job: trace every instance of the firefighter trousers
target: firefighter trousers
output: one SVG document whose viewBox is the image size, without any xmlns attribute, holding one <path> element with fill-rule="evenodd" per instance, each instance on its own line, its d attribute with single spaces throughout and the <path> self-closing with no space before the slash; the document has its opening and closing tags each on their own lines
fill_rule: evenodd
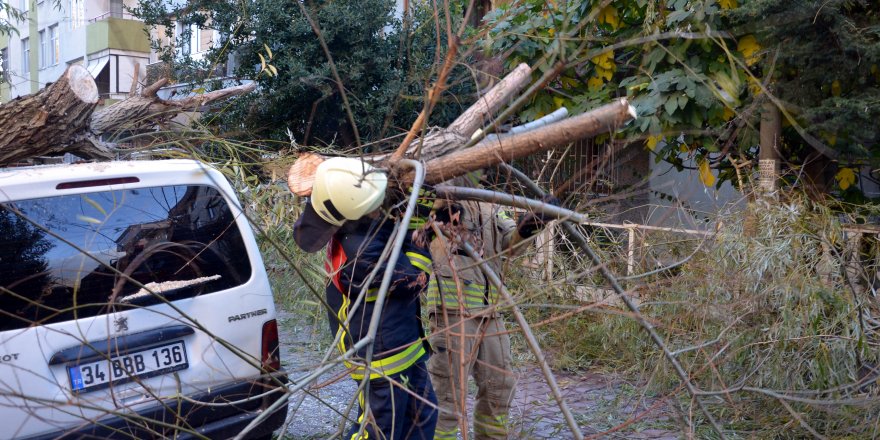
<svg viewBox="0 0 880 440">
<path fill-rule="evenodd" d="M 402 439 L 429 440 L 433 438 L 437 417 L 436 398 L 431 385 L 424 360 L 419 360 L 404 371 L 386 378 L 371 379 L 368 396 L 370 407 L 369 416 L 364 417 L 364 405 L 363 392 L 359 390 L 358 397 L 359 408 L 358 423 L 354 423 L 346 439 L 393 440 Z M 362 423 L 366 425 L 362 434 L 358 435 Z"/>
<path fill-rule="evenodd" d="M 430 315 L 432 355 L 428 362 L 428 368 L 438 401 L 440 411 L 434 438 L 438 440 L 455 440 L 460 426 L 467 427 L 466 403 L 469 377 L 473 376 L 477 389 L 474 410 L 474 438 L 479 439 L 499 439 L 508 437 L 508 415 L 516 381 L 511 365 L 510 340 L 501 317 L 464 316 L 456 313 L 439 311 Z"/>
</svg>

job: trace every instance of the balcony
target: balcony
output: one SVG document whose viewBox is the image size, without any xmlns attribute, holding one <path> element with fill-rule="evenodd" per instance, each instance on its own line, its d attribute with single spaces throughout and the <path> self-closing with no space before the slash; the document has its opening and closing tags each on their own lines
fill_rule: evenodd
<svg viewBox="0 0 880 440">
<path fill-rule="evenodd" d="M 145 26 L 143 22 L 134 18 L 131 14 L 121 11 L 108 11 L 89 20 L 86 28 L 87 42 L 86 51 L 90 54 L 109 49 L 124 50 L 145 53 L 150 53 L 150 42 L 145 31 Z"/>
</svg>

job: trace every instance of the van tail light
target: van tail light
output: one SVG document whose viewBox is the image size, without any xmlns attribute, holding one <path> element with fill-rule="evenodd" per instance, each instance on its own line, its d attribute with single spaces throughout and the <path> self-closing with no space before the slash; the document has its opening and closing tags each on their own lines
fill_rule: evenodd
<svg viewBox="0 0 880 440">
<path fill-rule="evenodd" d="M 279 371 L 281 366 L 279 347 L 279 339 L 277 321 L 273 319 L 264 323 L 262 329 L 262 351 L 261 356 L 263 369 L 268 372 Z"/>
</svg>

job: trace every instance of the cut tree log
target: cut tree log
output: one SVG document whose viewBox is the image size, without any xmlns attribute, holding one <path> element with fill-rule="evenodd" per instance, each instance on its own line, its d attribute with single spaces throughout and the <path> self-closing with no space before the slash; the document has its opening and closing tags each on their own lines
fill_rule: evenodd
<svg viewBox="0 0 880 440">
<path fill-rule="evenodd" d="M 551 149 L 560 147 L 576 141 L 615 131 L 628 121 L 636 117 L 635 109 L 624 98 L 614 102 L 582 114 L 521 133 L 485 139 L 473 147 L 453 152 L 426 162 L 425 167 L 426 176 L 424 182 L 428 184 L 437 184 L 471 172 L 504 163 L 509 163 L 513 160 Z M 287 185 L 293 193 L 302 196 L 310 195 L 315 169 L 326 157 L 313 153 L 303 153 L 289 169 Z M 376 166 L 389 169 L 391 176 L 401 188 L 408 187 L 414 176 L 409 168 L 401 174 L 395 163 L 387 160 L 379 163 L 371 162 Z"/>
<path fill-rule="evenodd" d="M 515 159 L 562 146 L 575 141 L 614 131 L 628 121 L 636 117 L 635 109 L 624 98 L 615 102 L 567 119 L 529 131 L 504 137 L 487 139 L 472 147 L 430 160 L 425 165 L 426 173 L 425 182 L 429 184 L 440 183 L 461 175 L 502 163 L 509 163 Z M 413 177 L 410 171 L 400 177 L 401 182 L 411 182 Z"/>
<path fill-rule="evenodd" d="M 74 64 L 68 68 L 57 81 L 36 93 L 18 98 L 0 106 L 0 124 L 3 128 L 0 132 L 0 164 L 10 164 L 26 158 L 64 153 L 79 140 L 76 136 L 87 123 L 98 102 L 99 94 L 94 81 L 86 68 Z"/>
<path fill-rule="evenodd" d="M 230 87 L 177 100 L 164 100 L 157 97 L 156 92 L 168 82 L 165 78 L 143 89 L 142 93 L 96 111 L 99 96 L 97 86 L 87 70 L 81 66 L 69 66 L 59 80 L 34 94 L 21 97 L 0 106 L 0 166 L 40 156 L 55 156 L 70 152 L 86 159 L 110 160 L 116 157 L 119 151 L 115 144 L 102 141 L 102 135 L 122 129 L 148 128 L 187 110 L 198 111 L 211 102 L 250 92 L 256 88 L 254 83 Z"/>
<path fill-rule="evenodd" d="M 444 156 L 449 153 L 463 147 L 475 132 L 491 120 L 492 115 L 521 91 L 530 80 L 531 69 L 526 63 L 522 63 L 482 96 L 445 129 L 436 128 L 429 130 L 423 138 L 416 139 L 409 143 L 403 157 L 418 159 L 425 161 Z M 395 152 L 368 156 L 364 159 L 373 163 L 383 162 L 391 158 Z"/>
</svg>

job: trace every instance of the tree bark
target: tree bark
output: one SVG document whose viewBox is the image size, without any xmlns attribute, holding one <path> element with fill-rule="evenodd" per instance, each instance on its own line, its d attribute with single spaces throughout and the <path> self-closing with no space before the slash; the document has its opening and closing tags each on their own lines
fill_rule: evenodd
<svg viewBox="0 0 880 440">
<path fill-rule="evenodd" d="M 425 164 L 426 174 L 425 183 L 436 184 L 467 173 L 519 158 L 565 145 L 572 142 L 615 130 L 636 116 L 635 111 L 624 98 L 616 102 L 556 123 L 523 133 L 491 139 L 486 139 L 473 147 L 430 160 Z M 401 180 L 408 182 L 412 180 L 412 172 L 401 175 Z"/>
<path fill-rule="evenodd" d="M 95 111 L 99 96 L 95 81 L 84 67 L 76 65 L 69 67 L 59 80 L 34 94 L 21 97 L 0 106 L 0 166 L 39 156 L 60 155 L 69 152 L 85 158 L 106 160 L 114 158 L 118 152 L 114 144 L 101 141 L 101 135 L 123 128 L 148 127 L 186 110 L 197 110 L 211 102 L 247 93 L 255 89 L 254 83 L 226 88 L 177 100 L 161 100 L 155 94 L 168 81 L 164 79 L 144 88 L 141 94 L 132 96 L 122 101 L 99 110 Z"/>
<path fill-rule="evenodd" d="M 412 141 L 407 148 L 404 157 L 417 158 L 425 161 L 441 157 L 464 146 L 470 138 L 478 129 L 491 120 L 493 114 L 520 92 L 530 79 L 531 68 L 523 62 L 493 87 L 446 128 L 429 130 L 423 137 Z M 387 160 L 395 153 L 383 153 L 365 157 L 368 162 L 382 162 Z"/>
<path fill-rule="evenodd" d="M 478 100 L 447 127 L 447 131 L 451 132 L 466 138 L 470 138 L 476 130 L 480 128 L 490 121 L 495 113 L 527 84 L 530 79 L 531 68 L 526 64 L 521 62 L 516 68 Z"/>
<path fill-rule="evenodd" d="M 98 91 L 93 79 L 83 66 L 73 65 L 68 68 L 56 82 L 34 94 L 21 97 L 0 106 L 0 124 L 3 128 L 0 132 L 0 164 L 7 165 L 26 158 L 62 153 L 79 140 L 75 135 L 87 124 L 98 101 Z"/>
<path fill-rule="evenodd" d="M 763 192 L 768 193 L 775 191 L 777 179 L 779 178 L 780 166 L 780 158 L 778 140 L 781 139 L 781 117 L 780 112 L 775 103 L 768 101 L 763 104 L 759 131 L 760 135 L 759 162 L 759 187 Z"/>
</svg>

